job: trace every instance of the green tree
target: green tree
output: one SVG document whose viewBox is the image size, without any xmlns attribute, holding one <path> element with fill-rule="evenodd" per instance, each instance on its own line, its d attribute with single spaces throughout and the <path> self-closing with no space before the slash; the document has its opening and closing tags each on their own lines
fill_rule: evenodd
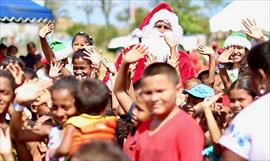
<svg viewBox="0 0 270 161">
<path fill-rule="evenodd" d="M 168 3 L 174 11 L 178 16 L 179 20 L 179 24 L 183 27 L 184 33 L 188 35 L 200 33 L 209 34 L 209 18 L 217 8 L 222 8 L 226 3 L 227 5 L 228 1 L 222 0 L 208 0 L 198 1 L 201 3 L 196 3 L 195 4 L 196 0 L 167 0 L 166 3 Z M 158 0 L 155 0 L 150 2 L 150 5 L 154 7 L 162 1 Z"/>
<path fill-rule="evenodd" d="M 62 4 L 63 1 L 56 0 L 58 1 L 52 0 L 45 0 L 44 5 L 51 10 L 55 18 L 55 26 L 57 22 L 57 17 L 62 13 L 59 13 L 59 9 Z"/>
</svg>

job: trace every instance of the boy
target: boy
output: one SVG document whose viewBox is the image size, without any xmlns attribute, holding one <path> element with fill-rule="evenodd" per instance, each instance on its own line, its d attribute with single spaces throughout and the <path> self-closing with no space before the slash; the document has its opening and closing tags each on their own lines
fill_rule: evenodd
<svg viewBox="0 0 270 161">
<path fill-rule="evenodd" d="M 201 153 L 203 149 L 204 141 L 204 136 L 201 129 L 191 117 L 177 107 L 176 102 L 176 93 L 182 87 L 178 75 L 174 68 L 167 64 L 163 63 L 156 63 L 147 67 L 144 72 L 141 79 L 142 83 L 142 97 L 151 114 L 151 118 L 140 125 L 138 128 L 136 136 L 137 138 L 135 160 L 203 160 Z"/>
</svg>

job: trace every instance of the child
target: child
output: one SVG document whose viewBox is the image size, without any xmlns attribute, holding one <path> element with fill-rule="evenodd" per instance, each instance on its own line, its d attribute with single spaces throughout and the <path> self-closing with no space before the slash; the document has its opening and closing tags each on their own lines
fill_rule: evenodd
<svg viewBox="0 0 270 161">
<path fill-rule="evenodd" d="M 110 141 L 92 141 L 92 142 L 85 144 L 81 145 L 77 152 L 74 155 L 71 159 L 71 161 L 128 161 L 129 159 L 124 154 L 118 146 L 114 143 Z"/>
<path fill-rule="evenodd" d="M 110 99 L 109 91 L 105 84 L 100 81 L 96 79 L 86 79 L 79 83 L 77 94 L 74 101 L 77 109 L 77 116 L 72 117 L 65 122 L 64 128 L 65 132 L 62 141 L 60 145 L 51 155 L 52 157 L 67 156 L 71 157 L 81 144 L 91 141 L 96 140 L 114 140 L 115 136 L 116 120 L 115 116 L 109 117 L 103 115 L 106 109 L 107 104 Z"/>
<path fill-rule="evenodd" d="M 224 42 L 224 47 L 225 49 L 218 59 L 219 65 L 219 73 L 226 89 L 229 89 L 233 81 L 237 80 L 240 67 L 241 64 L 245 63 L 247 54 L 251 48 L 251 44 L 250 42 L 243 33 L 237 32 L 233 32 L 228 36 Z"/>
<path fill-rule="evenodd" d="M 139 125 L 136 134 L 136 160 L 202 160 L 201 151 L 202 153 L 204 142 L 204 136 L 201 129 L 193 119 L 176 106 L 176 93 L 181 87 L 178 75 L 174 68 L 167 64 L 161 63 L 156 63 L 147 67 L 144 72 L 141 79 L 142 83 L 142 97 L 146 105 L 150 112 L 151 118 Z"/>
<path fill-rule="evenodd" d="M 253 47 L 247 57 L 248 64 L 252 78 L 252 86 L 254 91 L 261 97 L 259 98 L 244 109 L 236 116 L 230 125 L 225 134 L 221 137 L 220 142 L 226 148 L 223 152 L 222 156 L 222 160 L 226 161 L 231 160 L 270 160 L 270 145 L 269 147 L 270 138 L 269 123 L 270 113 L 269 109 L 270 91 L 270 42 L 268 41 Z"/>
<path fill-rule="evenodd" d="M 25 105 L 36 100 L 42 90 L 46 89 L 53 84 L 49 82 L 42 80 L 35 83 L 27 84 L 22 85 L 21 87 L 17 89 L 15 100 L 19 105 L 15 106 L 15 110 L 12 115 L 11 124 L 12 130 L 14 134 L 14 138 L 22 142 L 33 141 L 43 141 L 49 139 L 48 143 L 48 147 L 46 160 L 48 160 L 48 155 L 52 148 L 56 148 L 60 144 L 61 138 L 61 129 L 65 121 L 70 117 L 76 114 L 75 102 L 74 99 L 76 91 L 76 88 L 78 84 L 78 80 L 71 76 L 66 76 L 61 78 L 55 82 L 51 89 L 52 104 L 51 111 L 55 122 L 43 122 L 31 129 L 22 129 L 21 113 L 22 109 L 21 105 Z M 29 95 L 25 95 L 26 92 Z M 36 121 L 39 122 L 40 120 Z"/>
<path fill-rule="evenodd" d="M 239 112 L 251 103 L 253 102 L 256 96 L 256 94 L 253 90 L 251 86 L 251 81 L 250 76 L 242 76 L 231 85 L 229 92 L 230 104 L 230 108 L 234 115 L 238 114 Z"/>
<path fill-rule="evenodd" d="M 86 79 L 86 77 L 94 78 L 98 78 L 100 71 L 98 67 L 94 65 L 91 60 L 89 60 L 87 56 L 86 56 L 84 52 L 87 51 L 84 49 L 78 49 L 74 54 L 72 58 L 73 70 L 73 72 L 75 76 L 78 80 Z"/>
<path fill-rule="evenodd" d="M 210 87 L 206 85 L 202 84 L 197 84 L 190 89 L 186 89 L 182 92 L 185 94 L 187 94 L 187 96 L 186 105 L 182 107 L 184 111 L 185 111 L 190 114 L 193 115 L 195 111 L 194 106 L 201 102 L 206 98 L 208 98 L 214 96 L 214 90 Z"/>
<path fill-rule="evenodd" d="M 140 123 L 144 121 L 149 117 L 149 113 L 144 104 L 142 99 L 140 95 L 141 89 L 141 85 L 140 80 L 139 80 L 133 84 L 137 87 L 133 90 L 128 91 L 128 86 L 129 86 L 133 87 L 132 83 L 128 85 L 127 83 L 131 83 L 131 76 L 127 74 L 129 71 L 130 65 L 136 62 L 140 59 L 144 57 L 146 53 L 146 48 L 143 47 L 145 46 L 135 45 L 133 49 L 132 49 L 124 55 L 122 56 L 123 60 L 120 68 L 118 72 L 114 88 L 114 91 L 115 95 L 121 106 L 126 113 L 127 117 L 127 120 L 132 123 L 132 129 L 127 129 L 129 134 L 126 139 L 126 143 L 125 141 L 123 150 L 133 161 L 135 158 L 135 148 L 136 140 L 135 131 L 139 124 Z"/>
<path fill-rule="evenodd" d="M 9 126 L 5 119 L 7 111 L 14 98 L 14 91 L 16 87 L 16 84 L 14 79 L 11 73 L 7 72 L 9 71 L 0 70 L 0 83 L 1 81 L 0 90 L 0 129 L 4 134 L 9 133 Z M 2 142 L 1 142 L 0 153 L 0 159 L 2 154 L 2 156 L 4 160 L 14 160 L 14 158 L 11 152 L 11 148 L 7 151 L 2 151 L 4 147 L 1 147 L 5 144 Z M 6 141 L 9 141 L 10 138 L 6 138 L 9 139 Z M 3 138 L 1 138 L 1 141 L 2 141 Z M 7 146 L 8 146 L 8 144 L 4 145 Z"/>
</svg>

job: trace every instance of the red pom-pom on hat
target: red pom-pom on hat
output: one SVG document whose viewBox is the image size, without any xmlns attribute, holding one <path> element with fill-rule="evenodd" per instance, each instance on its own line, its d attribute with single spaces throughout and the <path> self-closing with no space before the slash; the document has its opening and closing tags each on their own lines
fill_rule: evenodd
<svg viewBox="0 0 270 161">
<path fill-rule="evenodd" d="M 142 30 L 144 26 L 148 25 L 150 21 L 150 20 L 156 12 L 157 12 L 162 9 L 165 9 L 173 13 L 173 11 L 168 4 L 163 2 L 164 3 L 161 3 L 157 6 L 147 15 L 146 15 L 142 21 L 139 26 L 139 29 Z"/>
</svg>

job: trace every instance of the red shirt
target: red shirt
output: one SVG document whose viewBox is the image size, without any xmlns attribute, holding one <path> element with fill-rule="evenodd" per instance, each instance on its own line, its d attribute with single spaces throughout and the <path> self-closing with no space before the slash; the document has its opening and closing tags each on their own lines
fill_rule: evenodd
<svg viewBox="0 0 270 161">
<path fill-rule="evenodd" d="M 182 84 L 187 80 L 191 78 L 195 77 L 195 74 L 191 63 L 189 59 L 188 54 L 183 51 L 179 51 L 179 71 L 180 71 Z M 143 57 L 145 58 L 139 60 L 134 74 L 132 78 L 133 83 L 140 79 L 141 76 L 145 68 L 145 66 L 144 62 L 146 62 L 146 57 Z M 123 50 L 119 55 L 115 64 L 117 69 L 119 69 L 122 61 L 122 55 L 126 53 L 130 50 L 131 50 L 133 46 L 130 46 L 130 47 L 123 49 Z M 106 83 L 109 79 L 109 72 L 107 71 L 105 76 L 103 80 Z"/>
<path fill-rule="evenodd" d="M 204 145 L 204 135 L 200 127 L 191 116 L 180 110 L 174 117 L 161 127 L 159 131 L 151 136 L 149 136 L 149 128 L 151 121 L 151 119 L 141 124 L 138 128 L 135 136 L 136 138 L 136 150 L 135 155 L 136 161 L 188 161 L 202 161 L 203 159 L 202 153 Z"/>
</svg>

